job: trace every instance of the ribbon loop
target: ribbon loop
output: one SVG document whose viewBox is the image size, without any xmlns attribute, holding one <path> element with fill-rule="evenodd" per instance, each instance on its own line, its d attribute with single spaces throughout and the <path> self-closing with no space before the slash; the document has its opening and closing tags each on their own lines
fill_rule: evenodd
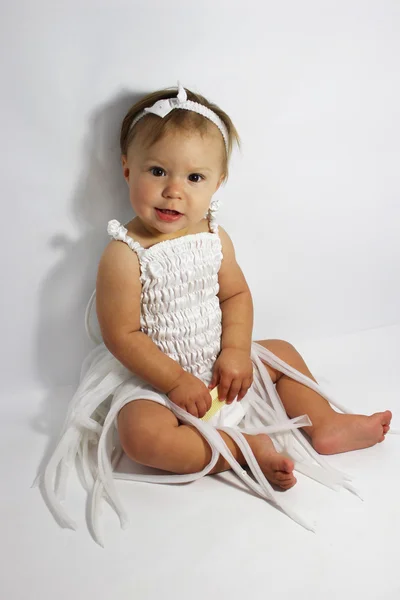
<svg viewBox="0 0 400 600">
<path fill-rule="evenodd" d="M 170 99 L 165 99 L 157 101 L 153 106 L 143 109 L 147 113 L 151 113 L 163 118 L 173 110 L 176 107 L 171 105 Z"/>
<path fill-rule="evenodd" d="M 178 82 L 178 93 L 177 98 L 180 103 L 185 102 L 187 99 L 187 94 L 185 88 L 180 84 L 182 83 Z"/>
</svg>

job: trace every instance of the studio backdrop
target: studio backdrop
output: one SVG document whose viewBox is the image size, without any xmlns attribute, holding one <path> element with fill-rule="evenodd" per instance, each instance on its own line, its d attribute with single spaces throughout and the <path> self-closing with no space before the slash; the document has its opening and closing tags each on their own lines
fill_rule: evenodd
<svg viewBox="0 0 400 600">
<path fill-rule="evenodd" d="M 221 202 L 219 221 L 233 239 L 239 261 L 253 293 L 255 312 L 254 338 L 282 338 L 290 341 L 331 336 L 399 322 L 400 292 L 399 278 L 400 102 L 400 4 L 394 0 L 360 1 L 288 0 L 284 2 L 224 0 L 153 0 L 71 0 L 67 3 L 37 0 L 1 3 L 1 164 L 2 238 L 1 265 L 2 397 L 5 405 L 10 391 L 20 391 L 29 403 L 29 392 L 77 383 L 82 358 L 91 347 L 83 328 L 84 308 L 95 284 L 97 263 L 107 241 L 106 222 L 113 217 L 125 223 L 131 216 L 126 185 L 121 174 L 118 140 L 120 122 L 130 105 L 147 92 L 181 83 L 220 105 L 231 117 L 242 137 L 241 151 L 234 151 L 228 183 L 218 192 Z"/>
</svg>

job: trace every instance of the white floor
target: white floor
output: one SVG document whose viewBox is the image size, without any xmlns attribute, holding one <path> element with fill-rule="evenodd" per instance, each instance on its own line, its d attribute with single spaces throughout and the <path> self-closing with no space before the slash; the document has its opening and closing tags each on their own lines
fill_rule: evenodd
<svg viewBox="0 0 400 600">
<path fill-rule="evenodd" d="M 328 458 L 331 463 L 354 476 L 353 482 L 363 495 L 364 502 L 346 491 L 335 492 L 299 475 L 297 486 L 285 494 L 293 498 L 297 511 L 313 521 L 317 532 L 313 534 L 303 529 L 267 503 L 247 492 L 232 473 L 209 477 L 192 484 L 177 486 L 118 482 L 121 496 L 131 513 L 131 528 L 121 532 L 115 515 L 106 504 L 103 513 L 105 550 L 94 543 L 85 526 L 85 495 L 77 479 L 70 480 L 66 505 L 81 526 L 77 532 L 60 529 L 48 511 L 38 490 L 30 488 L 37 467 L 58 431 L 71 390 L 32 394 L 32 413 L 27 415 L 18 413 L 18 396 L 10 400 L 9 411 L 1 420 L 1 453 L 2 491 L 0 495 L 1 521 L 1 597 L 8 600 L 47 599 L 146 600 L 172 597 L 176 600 L 191 598 L 280 598 L 335 599 L 376 600 L 400 597 L 399 551 L 400 527 L 400 436 L 389 435 L 384 443 L 372 448 Z M 400 428 L 400 325 L 314 342 L 295 342 L 319 382 L 341 402 L 356 412 L 370 412 L 390 408 L 394 414 L 393 427 Z"/>
</svg>

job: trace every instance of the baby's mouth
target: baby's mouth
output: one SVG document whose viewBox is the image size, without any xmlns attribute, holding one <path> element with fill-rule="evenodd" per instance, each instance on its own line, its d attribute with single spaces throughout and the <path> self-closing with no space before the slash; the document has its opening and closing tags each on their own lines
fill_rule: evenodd
<svg viewBox="0 0 400 600">
<path fill-rule="evenodd" d="M 177 215 L 180 214 L 182 214 L 175 210 L 163 209 L 158 208 L 155 210 L 157 210 L 165 214 Z"/>
</svg>

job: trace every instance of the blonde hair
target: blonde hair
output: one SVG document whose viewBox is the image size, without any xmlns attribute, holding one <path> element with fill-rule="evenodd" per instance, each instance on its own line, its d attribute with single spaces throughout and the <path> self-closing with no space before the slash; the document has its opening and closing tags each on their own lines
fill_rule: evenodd
<svg viewBox="0 0 400 600">
<path fill-rule="evenodd" d="M 176 88 L 168 88 L 151 93 L 147 95 L 131 107 L 122 122 L 120 137 L 120 149 L 123 156 L 127 155 L 129 148 L 137 134 L 146 131 L 146 145 L 151 146 L 159 140 L 170 131 L 178 129 L 189 131 L 197 130 L 202 135 L 207 133 L 212 123 L 205 117 L 192 111 L 175 109 L 163 118 L 153 114 L 149 113 L 131 128 L 132 123 L 136 116 L 146 108 L 151 106 L 160 99 L 176 98 L 177 92 Z M 227 147 L 224 146 L 223 173 L 226 181 L 228 175 L 228 165 L 234 144 L 240 145 L 240 139 L 237 131 L 231 119 L 224 111 L 201 95 L 186 89 L 187 99 L 201 104 L 212 110 L 223 121 L 228 133 Z"/>
</svg>

